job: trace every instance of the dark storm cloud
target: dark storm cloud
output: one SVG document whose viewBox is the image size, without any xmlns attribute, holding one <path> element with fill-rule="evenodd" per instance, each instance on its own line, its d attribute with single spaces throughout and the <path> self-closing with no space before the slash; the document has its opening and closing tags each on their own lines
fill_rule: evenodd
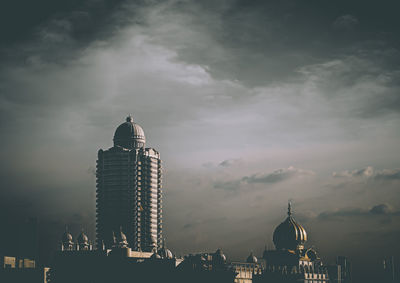
<svg viewBox="0 0 400 283">
<path fill-rule="evenodd" d="M 3 46 L 10 43 L 17 43 L 23 41 L 31 37 L 32 32 L 39 27 L 47 25 L 49 21 L 63 21 L 67 22 L 69 26 L 69 30 L 75 38 L 85 41 L 91 38 L 103 29 L 115 9 L 125 1 L 121 0 L 80 0 L 62 1 L 40 0 L 36 1 L 22 0 L 6 0 L 1 2 L 0 17 L 0 32 L 2 35 L 0 42 Z"/>
<path fill-rule="evenodd" d="M 306 64 L 317 63 L 339 55 L 351 54 L 355 48 L 361 47 L 367 42 L 386 42 L 391 49 L 392 45 L 398 42 L 399 36 L 397 27 L 400 23 L 397 16 L 394 12 L 400 5 L 394 1 L 389 1 L 384 5 L 376 6 L 373 1 L 334 1 L 286 1 L 225 1 L 216 3 L 208 1 L 196 3 L 191 1 L 183 2 L 176 2 L 173 8 L 186 14 L 190 14 L 192 21 L 186 24 L 195 26 L 197 30 L 202 30 L 204 25 L 208 27 L 209 32 L 202 42 L 198 41 L 194 44 L 189 44 L 187 48 L 180 46 L 179 57 L 188 62 L 194 62 L 209 66 L 212 75 L 239 80 L 248 85 L 265 85 L 269 83 L 291 77 L 295 74 L 296 69 Z M 356 33 L 348 34 L 332 29 L 332 25 L 343 28 L 354 27 L 358 22 L 361 29 Z M 378 47 L 369 47 L 368 50 L 379 51 Z M 207 44 L 210 40 L 214 45 Z"/>
</svg>

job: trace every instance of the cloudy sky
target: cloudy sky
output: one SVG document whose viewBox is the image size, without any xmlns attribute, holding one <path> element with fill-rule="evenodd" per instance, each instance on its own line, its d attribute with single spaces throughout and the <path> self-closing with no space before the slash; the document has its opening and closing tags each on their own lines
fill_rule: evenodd
<svg viewBox="0 0 400 283">
<path fill-rule="evenodd" d="M 252 249 L 259 256 L 265 246 L 272 247 L 272 231 L 284 219 L 288 200 L 292 200 L 295 218 L 309 231 L 309 246 L 315 246 L 325 263 L 334 262 L 336 255 L 349 256 L 360 279 L 362 270 L 369 276 L 375 275 L 383 256 L 399 255 L 400 217 L 400 22 L 398 1 L 259 0 L 183 1 L 154 0 L 126 1 L 99 0 L 51 1 L 2 1 L 0 12 L 0 111 L 2 139 L 0 154 L 1 178 L 0 205 L 2 222 L 34 216 L 39 219 L 41 230 L 40 247 L 54 247 L 66 223 L 76 235 L 83 226 L 93 240 L 94 230 L 95 177 L 93 173 L 98 149 L 111 147 L 114 130 L 130 113 L 144 129 L 148 145 L 160 151 L 165 166 L 164 189 L 164 222 L 168 246 L 177 254 L 223 248 L 229 259 L 242 261 Z"/>
</svg>

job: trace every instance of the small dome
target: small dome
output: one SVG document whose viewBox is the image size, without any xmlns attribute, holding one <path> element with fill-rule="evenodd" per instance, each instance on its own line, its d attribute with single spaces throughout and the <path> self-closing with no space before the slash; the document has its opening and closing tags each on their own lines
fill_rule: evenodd
<svg viewBox="0 0 400 283">
<path fill-rule="evenodd" d="M 133 122 L 133 118 L 129 115 L 126 119 L 126 122 L 122 123 L 116 130 L 114 136 L 114 146 L 120 146 L 127 149 L 131 149 L 144 147 L 145 143 L 145 137 L 144 132 L 140 125 Z"/>
<path fill-rule="evenodd" d="M 82 231 L 77 238 L 78 245 L 79 244 L 88 244 L 89 242 L 89 240 L 86 234 Z"/>
<path fill-rule="evenodd" d="M 273 236 L 273 241 L 275 245 L 276 249 L 281 250 L 281 249 L 294 250 L 300 249 L 301 250 L 304 248 L 304 244 L 307 240 L 307 234 L 305 230 L 301 225 L 296 222 L 292 216 L 291 206 L 289 202 L 288 209 L 288 216 L 285 221 L 280 224 L 275 230 Z"/>
<path fill-rule="evenodd" d="M 121 226 L 120 231 L 121 232 L 117 233 L 117 235 L 116 240 L 118 245 L 120 246 L 118 247 L 127 247 L 128 245 L 127 238 L 125 234 L 123 233 L 122 228 Z"/>
<path fill-rule="evenodd" d="M 214 262 L 224 264 L 226 261 L 226 257 L 223 253 L 221 249 L 220 248 L 214 253 L 213 258 L 213 260 Z"/>
<path fill-rule="evenodd" d="M 63 235 L 62 238 L 62 242 L 65 243 L 71 243 L 73 242 L 73 238 L 71 234 L 66 230 Z"/>
<path fill-rule="evenodd" d="M 121 231 L 120 231 L 118 239 L 120 242 L 127 241 L 126 235 Z"/>
<path fill-rule="evenodd" d="M 168 249 L 164 247 L 162 247 L 158 252 L 158 254 L 161 258 L 166 259 L 172 259 L 173 257 L 173 256 L 172 252 Z"/>
<path fill-rule="evenodd" d="M 248 257 L 247 256 L 246 262 L 249 263 L 257 263 L 258 261 L 257 257 L 253 255 L 252 251 Z"/>
</svg>

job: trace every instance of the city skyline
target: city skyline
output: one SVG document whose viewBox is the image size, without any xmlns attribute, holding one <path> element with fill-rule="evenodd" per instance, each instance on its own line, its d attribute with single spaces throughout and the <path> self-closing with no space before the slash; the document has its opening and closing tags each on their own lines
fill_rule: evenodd
<svg viewBox="0 0 400 283">
<path fill-rule="evenodd" d="M 366 271 L 372 278 L 384 258 L 399 254 L 400 186 L 399 19 L 396 13 L 400 7 L 396 1 L 385 1 L 379 5 L 373 1 L 263 1 L 128 1 L 78 0 L 67 3 L 55 3 L 22 1 L 24 9 L 9 1 L 1 8 L 0 69 L 0 85 L 2 146 L 0 150 L 2 187 L 0 194 L 1 220 L 6 226 L 27 216 L 37 216 L 40 228 L 40 244 L 46 252 L 56 247 L 66 223 L 76 237 L 83 227 L 91 240 L 95 239 L 95 162 L 98 148 L 111 148 L 115 129 L 129 113 L 145 130 L 149 145 L 162 153 L 164 168 L 164 232 L 170 248 L 178 254 L 221 248 L 233 259 L 244 260 L 252 249 L 259 256 L 266 245 L 273 246 L 272 233 L 285 214 L 287 201 L 292 200 L 295 217 L 310 233 L 308 243 L 317 247 L 325 262 L 333 262 L 337 255 L 348 256 L 356 273 Z"/>
</svg>

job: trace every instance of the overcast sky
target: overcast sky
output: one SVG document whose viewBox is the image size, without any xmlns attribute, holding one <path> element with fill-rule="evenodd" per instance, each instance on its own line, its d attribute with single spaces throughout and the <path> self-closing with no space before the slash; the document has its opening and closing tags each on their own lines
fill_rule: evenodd
<svg viewBox="0 0 400 283">
<path fill-rule="evenodd" d="M 336 255 L 347 255 L 353 262 L 355 272 L 376 272 L 383 256 L 399 255 L 400 217 L 400 65 L 398 1 L 330 1 L 326 0 L 236 1 L 232 0 L 212 1 L 112 1 L 100 0 L 48 1 L 9 0 L 0 5 L 0 112 L 2 139 L 0 151 L 1 207 L 3 218 L 37 216 L 42 226 L 41 246 L 55 246 L 67 223 L 76 235 L 82 227 L 94 238 L 95 182 L 94 169 L 98 150 L 111 147 L 115 129 L 129 113 L 144 129 L 148 145 L 160 151 L 164 164 L 164 226 L 168 246 L 177 254 L 222 248 L 231 260 L 243 260 L 252 250 L 260 256 L 265 245 L 272 247 L 272 234 L 275 227 L 285 219 L 288 199 L 293 203 L 294 216 L 309 233 L 309 246 L 315 246 L 324 262 L 334 262 Z"/>
</svg>

